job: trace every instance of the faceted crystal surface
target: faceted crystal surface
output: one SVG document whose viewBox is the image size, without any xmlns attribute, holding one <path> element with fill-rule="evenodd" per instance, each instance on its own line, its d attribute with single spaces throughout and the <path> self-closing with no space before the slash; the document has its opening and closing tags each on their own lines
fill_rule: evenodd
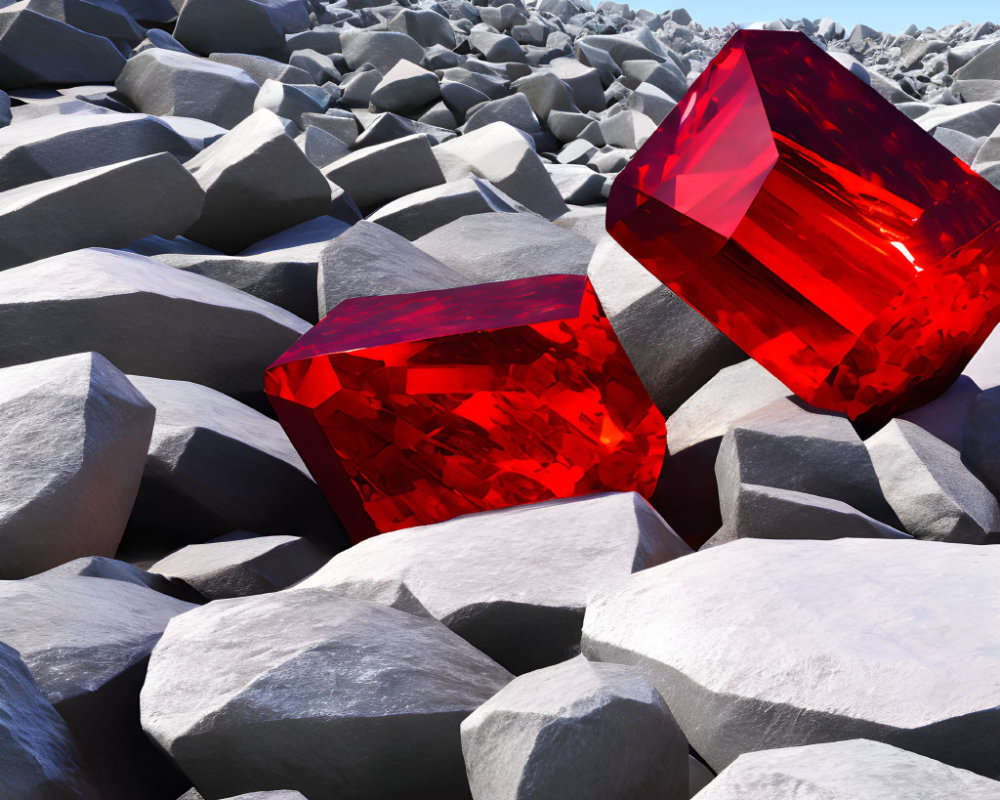
<svg viewBox="0 0 1000 800">
<path fill-rule="evenodd" d="M 934 397 L 948 387 L 1000 319 L 1000 193 L 801 33 L 744 30 L 735 35 L 616 179 L 607 204 L 607 227 L 612 236 L 650 271 L 809 403 L 874 424 Z"/>
<path fill-rule="evenodd" d="M 442 521 L 462 514 L 608 490 L 636 491 L 649 498 L 659 475 L 666 446 L 665 422 L 639 380 L 602 311 L 592 287 L 584 276 L 555 275 L 415 294 L 351 299 L 340 304 L 268 369 L 264 385 L 279 419 L 355 542 L 379 532 Z"/>
</svg>

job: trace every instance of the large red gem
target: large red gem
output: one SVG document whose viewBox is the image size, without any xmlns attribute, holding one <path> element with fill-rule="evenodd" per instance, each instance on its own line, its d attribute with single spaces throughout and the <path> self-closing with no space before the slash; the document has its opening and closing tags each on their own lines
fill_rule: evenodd
<svg viewBox="0 0 1000 800">
<path fill-rule="evenodd" d="M 585 276 L 555 275 L 415 294 L 351 299 L 340 304 L 268 369 L 264 386 L 283 426 L 355 542 L 379 532 L 442 521 L 462 514 L 607 490 L 636 491 L 648 497 L 655 487 L 666 448 L 665 425 L 616 338 Z"/>
<path fill-rule="evenodd" d="M 614 182 L 607 207 L 607 229 L 636 259 L 799 395 L 812 404 L 874 423 L 933 398 L 950 384 L 999 320 L 1000 193 L 801 33 L 741 31 L 732 38 Z"/>
</svg>

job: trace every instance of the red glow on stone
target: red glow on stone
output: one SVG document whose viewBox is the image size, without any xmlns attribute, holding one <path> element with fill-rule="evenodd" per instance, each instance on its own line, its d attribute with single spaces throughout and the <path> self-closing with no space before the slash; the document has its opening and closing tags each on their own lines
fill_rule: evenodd
<svg viewBox="0 0 1000 800">
<path fill-rule="evenodd" d="M 614 238 L 650 271 L 806 401 L 874 424 L 934 398 L 950 385 L 1000 319 L 1000 192 L 801 33 L 742 30 L 736 33 L 614 182 L 607 207 L 607 228 Z"/>
<path fill-rule="evenodd" d="M 636 491 L 648 498 L 654 490 L 666 449 L 665 421 L 639 380 L 602 311 L 592 287 L 584 276 L 555 275 L 415 294 L 350 299 L 340 304 L 268 368 L 264 385 L 280 421 L 355 542 L 380 532 L 443 521 L 463 514 L 603 491 Z"/>
</svg>

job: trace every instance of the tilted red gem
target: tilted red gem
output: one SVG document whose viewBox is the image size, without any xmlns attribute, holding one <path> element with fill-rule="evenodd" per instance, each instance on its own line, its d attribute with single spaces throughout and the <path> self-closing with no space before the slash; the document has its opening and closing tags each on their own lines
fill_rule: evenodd
<svg viewBox="0 0 1000 800">
<path fill-rule="evenodd" d="M 609 490 L 636 491 L 649 498 L 659 475 L 666 446 L 665 422 L 642 385 L 602 311 L 590 282 L 583 276 L 555 275 L 415 294 L 351 299 L 340 304 L 268 369 L 264 385 L 280 421 L 355 542 L 379 532 L 441 521 L 467 513 Z"/>
<path fill-rule="evenodd" d="M 614 238 L 649 270 L 806 401 L 874 423 L 931 399 L 948 387 L 1000 319 L 1000 194 L 924 131 L 802 34 L 764 31 L 737 32 L 617 178 L 607 203 L 607 228 Z"/>
</svg>

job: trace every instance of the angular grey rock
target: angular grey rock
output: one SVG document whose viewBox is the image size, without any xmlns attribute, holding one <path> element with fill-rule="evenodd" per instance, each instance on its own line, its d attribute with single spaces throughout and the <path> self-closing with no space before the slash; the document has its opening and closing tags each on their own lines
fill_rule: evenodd
<svg viewBox="0 0 1000 800">
<path fill-rule="evenodd" d="M 256 241 L 327 212 L 330 204 L 330 188 L 323 175 L 287 135 L 279 119 L 271 112 L 263 109 L 256 112 L 185 165 L 205 192 L 205 203 L 200 217 L 185 233 L 186 237 L 229 253 L 239 252 Z"/>
<path fill-rule="evenodd" d="M 139 725 L 138 702 L 148 656 L 170 618 L 196 607 L 138 585 L 116 580 L 74 576 L 48 576 L 43 579 L 0 581 L 0 603 L 5 611 L 0 617 L 0 640 L 17 650 L 30 670 L 41 691 L 66 722 L 81 751 L 85 769 L 102 800 L 128 800 L 139 797 L 161 800 L 174 799 L 186 783 L 144 735 Z"/>
<path fill-rule="evenodd" d="M 531 210 L 549 219 L 554 219 L 568 210 L 535 150 L 531 138 L 506 123 L 497 122 L 473 132 L 436 146 L 433 152 L 447 181 L 453 181 L 472 175 L 489 181 L 499 189 Z"/>
<path fill-rule="evenodd" d="M 742 800 L 753 797 L 766 797 L 770 800 L 855 800 L 862 797 L 877 800 L 938 800 L 949 796 L 966 800 L 990 800 L 1000 796 L 1000 783 L 990 779 L 890 745 L 864 738 L 745 753 L 728 767 L 698 796 L 698 800 Z"/>
<path fill-rule="evenodd" d="M 252 77 L 239 68 L 182 53 L 159 49 L 151 49 L 134 56 L 127 63 L 115 82 L 116 88 L 127 101 L 139 111 L 159 116 L 171 115 L 201 119 L 231 129 L 252 113 L 254 103 L 259 87 Z"/>
<path fill-rule="evenodd" d="M 656 123 L 643 113 L 636 111 L 623 111 L 601 120 L 600 129 L 606 143 L 611 146 L 635 150 L 642 146 L 656 129 Z"/>
<path fill-rule="evenodd" d="M 970 165 L 974 163 L 977 154 L 987 139 L 983 137 L 976 138 L 950 128 L 938 127 L 933 134 L 935 139 L 946 147 L 954 154 Z"/>
<path fill-rule="evenodd" d="M 603 202 L 602 193 L 607 185 L 606 177 L 581 164 L 554 164 L 545 166 L 565 202 L 570 205 L 585 205 Z"/>
<path fill-rule="evenodd" d="M 913 120 L 926 131 L 932 133 L 939 127 L 946 127 L 974 137 L 989 136 L 1000 124 L 1000 104 L 983 101 L 977 101 L 936 107 Z"/>
<path fill-rule="evenodd" d="M 583 64 L 575 58 L 556 58 L 548 65 L 557 77 L 565 83 L 571 91 L 574 104 L 583 112 L 592 111 L 603 111 L 605 107 L 602 82 L 600 74 L 598 70 Z"/>
<path fill-rule="evenodd" d="M 686 739 L 657 690 L 633 668 L 615 664 L 592 663 L 579 657 L 516 678 L 461 722 L 462 746 L 471 789 L 476 800 L 539 800 L 543 798 L 570 797 L 580 800 L 688 800 L 688 749 Z"/>
<path fill-rule="evenodd" d="M 514 81 L 511 86 L 516 92 L 525 96 L 536 116 L 543 122 L 547 122 L 552 112 L 578 112 L 579 110 L 572 100 L 572 96 L 567 86 L 553 72 L 540 72 Z"/>
<path fill-rule="evenodd" d="M 412 613 L 434 617 L 513 672 L 519 673 L 560 662 L 579 652 L 580 628 L 585 608 L 594 596 L 617 585 L 631 573 L 690 553 L 690 549 L 640 496 L 630 493 L 609 493 L 464 516 L 445 522 L 372 537 L 333 558 L 325 567 L 293 589 L 316 587 L 393 606 Z"/>
<path fill-rule="evenodd" d="M 605 235 L 598 244 L 588 265 L 588 274 L 612 327 L 654 401 L 664 415 L 670 416 L 692 395 L 723 368 L 744 359 L 742 351 L 709 322 L 654 277 L 611 238 Z M 671 428 L 670 443 L 672 453 L 677 436 Z"/>
<path fill-rule="evenodd" d="M 954 72 L 955 88 L 965 102 L 994 101 L 1000 99 L 1000 43 L 994 42 Z"/>
<path fill-rule="evenodd" d="M 95 249 L 72 252 L 0 273 L 0 367 L 88 350 L 100 352 L 125 372 L 205 384 L 259 407 L 267 407 L 261 389 L 261 376 L 268 365 L 309 328 L 308 323 L 279 308 L 208 278 L 186 273 L 144 257 L 123 252 Z"/>
<path fill-rule="evenodd" d="M 418 134 L 424 136 L 432 146 L 456 137 L 456 133 L 452 130 L 445 129 L 416 120 L 409 119 L 390 112 L 381 112 L 364 121 L 364 131 L 355 139 L 354 149 L 382 144 Z"/>
<path fill-rule="evenodd" d="M 349 112 L 340 109 L 330 110 L 323 114 L 304 113 L 301 118 L 301 123 L 307 133 L 309 127 L 315 126 L 331 134 L 349 146 L 353 145 L 359 134 L 357 119 Z"/>
<path fill-rule="evenodd" d="M 4 796 L 10 800 L 88 800 L 93 797 L 92 790 L 81 768 L 79 754 L 64 721 L 42 694 L 28 669 L 15 650 L 0 642 L 0 685 L 4 686 L 0 699 L 0 761 Z"/>
<path fill-rule="evenodd" d="M 390 202 L 367 217 L 368 221 L 377 223 L 412 241 L 461 217 L 473 214 L 496 212 L 514 213 L 528 210 L 485 180 L 469 177 L 419 191 Z"/>
<path fill-rule="evenodd" d="M 526 62 L 525 54 L 518 42 L 510 36 L 498 33 L 484 26 L 473 29 L 468 38 L 468 45 L 485 59 L 492 62 Z"/>
<path fill-rule="evenodd" d="M 590 161 L 598 152 L 598 148 L 587 140 L 583 139 L 576 139 L 569 143 L 559 151 L 556 158 L 557 162 L 563 164 L 572 164 L 584 166 L 588 165 Z"/>
<path fill-rule="evenodd" d="M 36 182 L 0 192 L 0 270 L 87 246 L 120 247 L 151 234 L 171 238 L 184 232 L 201 212 L 204 193 L 175 157 L 165 153 L 152 155 Z"/>
<path fill-rule="evenodd" d="M 369 68 L 362 69 L 345 76 L 340 86 L 342 92 L 341 99 L 341 104 L 349 108 L 368 108 L 373 89 L 382 81 L 382 72 L 368 65 Z"/>
<path fill-rule="evenodd" d="M 309 75 L 314 83 L 321 86 L 329 81 L 339 83 L 342 77 L 339 71 L 334 64 L 331 57 L 308 48 L 294 51 L 289 58 L 289 66 Z M 289 81 L 293 83 L 301 83 L 304 81 Z"/>
<path fill-rule="evenodd" d="M 305 127 L 304 133 L 295 140 L 312 164 L 320 168 L 326 167 L 335 161 L 348 155 L 350 150 L 348 145 L 329 132 L 315 125 L 310 125 Z"/>
<path fill-rule="evenodd" d="M 692 755 L 689 755 L 688 797 L 692 800 L 696 797 L 697 793 L 706 787 L 716 777 L 714 773 L 699 760 Z"/>
<path fill-rule="evenodd" d="M 645 82 L 653 85 L 675 100 L 680 100 L 688 90 L 688 83 L 685 76 L 672 60 L 661 61 L 650 59 L 624 61 L 622 65 L 622 71 L 625 76 L 639 82 Z"/>
<path fill-rule="evenodd" d="M 415 240 L 414 244 L 429 255 L 467 278 L 469 282 L 490 282 L 548 274 L 585 274 L 594 248 L 591 242 L 583 237 L 554 225 L 542 217 L 529 213 L 515 214 L 491 212 L 462 217 Z"/>
<path fill-rule="evenodd" d="M 115 555 L 137 491 L 153 424 L 154 409 L 105 358 L 93 352 L 80 354 L 4 368 L 0 373 L 0 472 L 3 488 L 0 506 L 0 579 L 9 580 L 33 575 L 84 555 Z"/>
<path fill-rule="evenodd" d="M 742 538 L 791 539 L 815 539 L 828 540 L 846 537 L 903 539 L 911 537 L 858 511 L 846 503 L 817 495 L 785 489 L 741 483 L 730 506 L 725 524 L 704 546 L 715 546 Z"/>
<path fill-rule="evenodd" d="M 216 601 L 172 621 L 152 657 L 142 695 L 142 726 L 207 796 L 225 797 L 242 792 L 286 787 L 300 791 L 312 800 L 430 797 L 452 800 L 468 797 L 459 732 L 460 721 L 510 680 L 511 675 L 437 622 L 321 590 L 272 593 L 250 598 Z"/>
<path fill-rule="evenodd" d="M 741 525 L 739 498 L 741 484 L 758 485 L 807 493 L 842 501 L 873 518 L 891 526 L 900 524 L 886 497 L 869 452 L 846 417 L 809 409 L 789 399 L 781 399 L 752 412 L 738 421 L 723 436 L 715 467 L 723 524 L 737 531 Z"/>
<path fill-rule="evenodd" d="M 958 445 L 961 451 L 962 461 L 975 476 L 996 496 L 1000 496 L 1000 445 L 996 422 L 1000 415 L 1000 389 L 994 387 L 973 395 L 966 414 Z"/>
<path fill-rule="evenodd" d="M 311 82 L 312 76 L 306 71 L 280 61 L 262 56 L 242 53 L 213 53 L 208 57 L 211 61 L 232 66 L 242 70 L 261 86 L 268 80 L 275 80 L 283 83 L 298 84 L 306 84 Z"/>
<path fill-rule="evenodd" d="M 114 559 L 97 556 L 77 558 L 33 577 L 37 580 L 46 580 L 52 577 L 65 576 L 88 577 L 120 581 L 145 587 L 177 599 L 196 604 L 203 604 L 207 599 L 182 580 L 168 578 L 162 575 L 155 575 L 133 564 Z"/>
<path fill-rule="evenodd" d="M 30 10 L 40 13 L 49 18 L 60 21 L 72 26 L 78 30 L 107 38 L 117 47 L 125 52 L 139 44 L 145 36 L 145 30 L 134 21 L 124 7 L 115 0 L 105 0 L 100 5 L 82 0 L 30 0 L 26 7 Z"/>
<path fill-rule="evenodd" d="M 607 237 L 605 226 L 605 208 L 601 206 L 572 206 L 570 211 L 552 222 L 558 226 L 578 234 L 586 238 L 597 246 L 601 244 Z"/>
<path fill-rule="evenodd" d="M 388 294 L 401 294 L 450 288 L 466 285 L 469 279 L 446 266 L 386 227 L 367 221 L 362 221 L 355 224 L 346 232 L 331 242 L 320 257 L 318 281 L 319 313 L 320 319 L 343 301 L 350 298 Z"/>
<path fill-rule="evenodd" d="M 419 65 L 424 53 L 424 48 L 405 33 L 390 31 L 366 30 L 347 30 L 342 33 L 340 38 L 343 55 L 351 70 L 356 70 L 366 63 L 371 64 L 384 76 L 402 59 Z"/>
<path fill-rule="evenodd" d="M 0 90 L 0 128 L 8 126 L 12 121 L 10 96 L 7 93 Z"/>
<path fill-rule="evenodd" d="M 229 798 L 226 800 L 307 800 L 300 792 L 292 790 L 274 790 L 276 791 L 252 792 Z"/>
<path fill-rule="evenodd" d="M 621 587 L 590 604 L 583 626 L 583 654 L 591 659 L 636 665 L 661 693 L 695 751 L 717 772 L 750 751 L 861 737 L 885 742 L 992 778 L 1000 773 L 988 732 L 998 724 L 1000 688 L 981 679 L 995 668 L 1000 630 L 989 622 L 1000 596 L 1000 549 L 936 542 L 847 538 L 831 541 L 745 539 L 638 573 Z M 918 675 L 918 680 L 900 681 L 900 674 Z"/>
<path fill-rule="evenodd" d="M 150 571 L 172 578 L 182 579 L 209 600 L 243 597 L 281 590 L 315 572 L 327 561 L 327 556 L 307 540 L 297 536 L 261 536 L 238 532 L 205 543 L 188 545 L 151 565 Z"/>
<path fill-rule="evenodd" d="M 83 31 L 71 25 L 30 8 L 31 0 L 23 0 L 0 8 L 0 84 L 7 90 L 52 84 L 65 85 L 113 82 L 125 65 L 125 58 L 109 39 Z"/>
<path fill-rule="evenodd" d="M 404 8 L 388 21 L 388 30 L 405 34 L 425 48 L 429 48 L 435 45 L 440 45 L 450 50 L 456 46 L 456 40 L 455 33 L 446 17 L 430 9 L 412 9 Z"/>
<path fill-rule="evenodd" d="M 989 534 L 1000 531 L 1000 507 L 990 490 L 963 465 L 957 450 L 911 422 L 895 419 L 865 441 L 885 496 L 909 533 L 918 538 L 976 544 L 983 543 Z"/>
<path fill-rule="evenodd" d="M 590 125 L 596 120 L 586 114 L 576 112 L 550 111 L 547 121 L 548 129 L 563 143 L 572 143 Z"/>
<path fill-rule="evenodd" d="M 541 125 L 526 97 L 522 94 L 514 94 L 503 98 L 489 101 L 477 107 L 470 109 L 463 130 L 466 134 L 495 123 L 505 123 L 529 135 L 541 133 Z"/>
<path fill-rule="evenodd" d="M 19 122 L 16 126 L 0 131 L 0 191 L 51 178 L 109 165 L 165 151 L 184 162 L 197 152 L 190 143 L 159 118 L 142 114 L 96 114 L 92 115 L 54 115 Z"/>
<path fill-rule="evenodd" d="M 288 119 L 301 128 L 301 116 L 306 113 L 324 113 L 334 99 L 324 90 L 312 84 L 298 85 L 268 79 L 262 85 L 254 104 L 254 110 L 266 109 L 283 118 Z"/>
<path fill-rule="evenodd" d="M 433 73 L 409 61 L 400 60 L 387 72 L 373 90 L 370 99 L 372 105 L 375 109 L 404 114 L 426 106 L 439 98 L 441 94 L 437 76 Z"/>
<path fill-rule="evenodd" d="M 344 189 L 359 207 L 366 210 L 419 190 L 444 183 L 445 178 L 426 137 L 419 133 L 382 144 L 367 147 L 335 162 L 323 171 L 327 178 Z"/>
<path fill-rule="evenodd" d="M 251 529 L 260 534 L 292 534 L 309 536 L 338 550 L 346 544 L 338 522 L 278 422 L 210 388 L 188 382 L 131 375 L 133 384 L 156 409 L 156 420 L 141 482 L 130 520 L 125 543 L 155 541 L 174 548 L 208 540 L 234 530 Z"/>
<path fill-rule="evenodd" d="M 227 52 L 268 55 L 281 53 L 285 45 L 285 35 L 303 31 L 310 27 L 309 6 L 301 0 L 185 0 L 177 19 L 174 35 L 178 41 L 191 50 L 205 54 Z"/>
</svg>

